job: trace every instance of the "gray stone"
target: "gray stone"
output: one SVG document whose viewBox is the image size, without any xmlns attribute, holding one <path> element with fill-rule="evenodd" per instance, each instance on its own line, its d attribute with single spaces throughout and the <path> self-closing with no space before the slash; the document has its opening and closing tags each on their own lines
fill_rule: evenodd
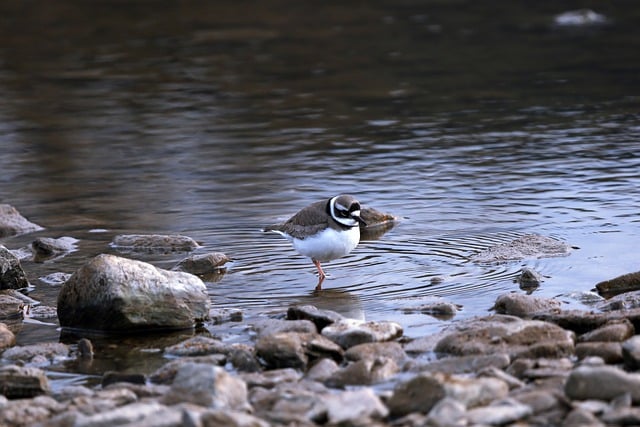
<svg viewBox="0 0 640 427">
<path fill-rule="evenodd" d="M 181 425 L 182 415 L 182 411 L 177 408 L 170 408 L 157 402 L 136 402 L 119 407 L 106 411 L 87 416 L 78 412 L 72 425 L 76 427 L 130 426 L 145 427 L 172 427 Z"/>
<path fill-rule="evenodd" d="M 220 252 L 211 252 L 211 253 L 192 255 L 180 261 L 173 269 L 178 271 L 182 271 L 198 275 L 204 275 L 212 273 L 220 272 L 220 270 L 226 268 L 224 265 L 232 260 L 225 254 Z"/>
<path fill-rule="evenodd" d="M 257 355 L 264 360 L 269 369 L 287 368 L 306 369 L 309 359 L 305 349 L 305 341 L 310 337 L 297 333 L 289 332 L 287 333 L 279 333 L 261 336 L 257 341 L 255 346 Z"/>
<path fill-rule="evenodd" d="M 399 342 L 392 341 L 390 342 L 380 342 L 359 344 L 348 349 L 345 353 L 346 359 L 354 361 L 363 360 L 373 360 L 380 357 L 383 357 L 392 359 L 399 365 L 404 362 L 407 357 L 407 355 Z"/>
<path fill-rule="evenodd" d="M 319 360 L 309 368 L 305 376 L 307 379 L 319 382 L 324 382 L 328 380 L 340 369 L 335 361 L 328 358 L 324 358 Z"/>
<path fill-rule="evenodd" d="M 205 284 L 196 276 L 186 273 L 163 270 L 144 262 L 132 260 L 111 255 L 102 254 L 95 257 L 78 269 L 62 287 L 58 296 L 58 316 L 62 327 L 69 328 L 77 328 L 98 330 L 112 332 L 126 332 L 192 328 L 196 322 L 206 318 L 210 307 L 210 301 Z"/>
<path fill-rule="evenodd" d="M 188 402 L 202 406 L 216 409 L 245 410 L 251 409 L 247 399 L 247 386 L 243 380 L 228 373 L 221 367 L 199 363 L 185 363 L 179 368 L 169 392 L 163 399 L 164 403 L 169 405 L 181 402 Z"/>
<path fill-rule="evenodd" d="M 611 364 L 621 363 L 623 361 L 622 348 L 622 344 L 619 342 L 582 342 L 576 344 L 575 350 L 576 356 L 580 359 L 595 356 L 602 358 L 606 363 Z"/>
<path fill-rule="evenodd" d="M 627 407 L 625 408 L 614 408 L 606 412 L 601 416 L 601 420 L 608 425 L 629 425 L 636 426 L 640 425 L 640 408 L 634 407 Z"/>
<path fill-rule="evenodd" d="M 635 329 L 632 323 L 627 319 L 621 319 L 619 320 L 611 321 L 597 328 L 578 337 L 578 342 L 621 342 L 631 337 L 635 334 Z"/>
<path fill-rule="evenodd" d="M 14 346 L 16 342 L 16 339 L 14 334 L 8 327 L 5 323 L 0 323 L 0 352 L 5 349 Z"/>
<path fill-rule="evenodd" d="M 593 427 L 603 427 L 605 426 L 596 416 L 589 412 L 583 409 L 578 408 L 571 411 L 564 420 L 562 424 L 563 427 L 582 427 L 586 426 Z"/>
<path fill-rule="evenodd" d="M 34 260 L 37 262 L 43 261 L 47 259 L 77 250 L 76 244 L 78 240 L 74 238 L 65 236 L 59 238 L 39 237 L 31 243 L 31 248 L 34 253 Z"/>
<path fill-rule="evenodd" d="M 1 358 L 15 362 L 29 363 L 42 365 L 58 361 L 62 361 L 68 359 L 70 352 L 69 346 L 65 344 L 56 342 L 50 342 L 48 343 L 44 343 L 13 347 L 3 352 Z"/>
<path fill-rule="evenodd" d="M 212 324 L 221 324 L 229 322 L 241 322 L 244 316 L 242 310 L 235 308 L 213 308 L 209 310 L 209 318 Z"/>
<path fill-rule="evenodd" d="M 298 425 L 302 426 L 326 423 L 327 417 L 327 411 L 325 403 L 325 398 L 329 393 L 328 389 L 320 383 L 304 380 L 276 383 L 273 388 L 253 387 L 251 391 L 251 402 L 255 409 L 256 415 L 271 422 L 276 425 Z"/>
<path fill-rule="evenodd" d="M 399 383 L 394 389 L 393 393 L 387 404 L 391 414 L 393 417 L 403 416 L 413 412 L 420 412 L 425 414 L 429 412 L 437 402 L 444 398 L 446 394 L 443 385 L 433 376 L 429 374 L 419 374 L 407 381 Z"/>
<path fill-rule="evenodd" d="M 199 335 L 193 337 L 174 345 L 166 347 L 164 351 L 165 355 L 183 357 L 187 356 L 189 357 L 207 355 L 220 353 L 221 354 L 227 354 L 230 350 L 230 346 L 217 339 Z"/>
<path fill-rule="evenodd" d="M 564 405 L 564 398 L 557 395 L 560 393 L 545 389 L 529 389 L 513 394 L 509 395 L 519 402 L 530 407 L 534 414 L 549 412 L 549 411 L 561 409 Z"/>
<path fill-rule="evenodd" d="M 17 298 L 9 293 L 7 293 L 11 290 L 2 290 L 0 293 L 0 321 L 5 321 L 9 322 L 22 321 L 24 315 L 24 311 L 26 304 L 22 299 Z"/>
<path fill-rule="evenodd" d="M 515 422 L 525 418 L 532 414 L 532 409 L 528 406 L 516 401 L 512 399 L 506 399 L 490 404 L 492 405 L 472 409 L 467 412 L 467 417 L 471 425 L 503 425 Z"/>
<path fill-rule="evenodd" d="M 317 333 L 317 329 L 313 322 L 306 320 L 287 320 L 266 318 L 258 320 L 253 323 L 252 327 L 256 330 L 258 337 L 279 333 L 293 332 L 306 333 Z"/>
<path fill-rule="evenodd" d="M 528 267 L 523 267 L 519 273 L 516 278 L 516 282 L 519 284 L 521 289 L 526 290 L 530 290 L 539 287 L 543 280 L 543 276 L 536 271 Z"/>
<path fill-rule="evenodd" d="M 294 383 L 300 381 L 302 377 L 302 373 L 299 371 L 292 368 L 284 368 L 282 369 L 274 369 L 269 371 L 248 373 L 241 374 L 241 377 L 250 388 L 257 387 L 272 388 L 279 384 L 286 383 Z M 330 359 L 322 359 L 326 361 Z"/>
<path fill-rule="evenodd" d="M 612 279 L 600 282 L 595 287 L 599 294 L 607 298 L 609 298 L 619 294 L 640 290 L 640 272 L 633 272 L 616 277 Z"/>
<path fill-rule="evenodd" d="M 524 387 L 525 383 L 501 369 L 497 367 L 493 366 L 488 366 L 477 371 L 478 376 L 485 377 L 490 377 L 499 379 L 505 382 L 508 386 L 510 390 L 517 389 Z"/>
<path fill-rule="evenodd" d="M 0 289 L 21 289 L 29 286 L 29 282 L 18 258 L 6 248 L 2 245 L 0 245 Z"/>
<path fill-rule="evenodd" d="M 199 422 L 202 427 L 268 427 L 271 425 L 263 420 L 252 415 L 237 411 L 219 410 L 212 410 L 202 413 L 199 417 Z"/>
<path fill-rule="evenodd" d="M 525 320 L 515 317 L 503 315 L 474 318 L 456 325 L 436 345 L 435 352 L 440 353 L 458 355 L 506 353 L 513 359 L 524 357 L 530 358 L 547 357 L 561 357 L 574 354 L 575 335 L 570 331 L 565 330 L 553 324 L 534 320 Z"/>
<path fill-rule="evenodd" d="M 149 380 L 156 384 L 172 384 L 180 368 L 186 363 L 200 363 L 220 366 L 226 364 L 226 356 L 222 354 L 210 354 L 208 355 L 189 357 L 184 357 L 170 361 L 159 368 L 150 375 Z"/>
<path fill-rule="evenodd" d="M 504 353 L 498 353 L 487 355 L 454 356 L 426 362 L 420 362 L 412 361 L 407 364 L 404 370 L 417 371 L 440 372 L 452 374 L 473 373 L 489 367 L 495 367 L 501 369 L 506 368 L 510 363 L 510 357 Z"/>
<path fill-rule="evenodd" d="M 368 385 L 381 382 L 390 378 L 399 371 L 398 365 L 391 358 L 380 357 L 375 359 L 365 359 L 353 362 L 335 372 L 325 383 L 329 386 L 334 387 L 344 387 L 350 385 Z"/>
<path fill-rule="evenodd" d="M 441 320 L 448 320 L 454 317 L 462 307 L 462 306 L 442 300 L 438 298 L 434 298 L 434 300 L 420 305 L 416 307 L 411 307 L 403 309 L 403 313 L 410 314 L 416 312 L 432 316 Z"/>
<path fill-rule="evenodd" d="M 479 406 L 486 405 L 496 400 L 505 398 L 509 392 L 509 387 L 506 382 L 496 378 L 474 378 L 457 375 L 452 375 L 434 374 L 434 377 L 442 384 L 446 396 L 453 398 L 464 405 L 468 408 Z"/>
<path fill-rule="evenodd" d="M 367 225 L 360 224 L 360 236 L 361 240 L 374 240 L 378 239 L 383 235 L 390 230 L 397 224 L 398 218 L 391 214 L 382 212 L 374 208 L 366 206 L 363 206 L 361 210 L 361 217 L 366 224 Z"/>
<path fill-rule="evenodd" d="M 435 427 L 463 427 L 467 426 L 466 413 L 466 407 L 455 399 L 450 397 L 445 397 L 435 404 L 428 414 L 427 421 L 427 425 Z"/>
<path fill-rule="evenodd" d="M 369 387 L 352 391 L 344 391 L 338 394 L 329 394 L 323 399 L 326 406 L 328 423 L 332 425 L 356 424 L 368 419 L 374 420 L 383 418 L 387 416 L 389 412 L 387 408 L 373 392 Z"/>
<path fill-rule="evenodd" d="M 618 396 L 628 392 L 631 396 L 635 404 L 640 403 L 640 374 L 632 373 L 628 373 L 614 366 L 580 366 L 572 370 L 567 379 L 565 386 L 565 393 L 570 399 L 577 400 L 597 399 L 600 400 L 610 400 Z"/>
<path fill-rule="evenodd" d="M 23 399 L 9 400 L 3 405 L 1 401 L 6 398 L 0 396 L 0 425 L 8 427 L 19 426 L 38 426 L 42 425 L 48 427 L 50 426 L 49 421 L 52 416 L 66 409 L 64 404 L 59 403 L 54 399 L 45 395 L 41 395 L 31 399 Z"/>
<path fill-rule="evenodd" d="M 347 349 L 356 345 L 364 343 L 375 342 L 388 341 L 401 336 L 403 332 L 402 328 L 398 323 L 386 321 L 378 322 L 368 322 L 352 319 L 343 319 L 322 329 L 322 335 L 339 344 L 342 348 Z"/>
<path fill-rule="evenodd" d="M 493 308 L 497 314 L 502 314 L 511 315 L 523 318 L 529 318 L 538 313 L 561 309 L 561 303 L 555 299 L 545 298 L 513 292 L 501 295 L 497 298 Z"/>
<path fill-rule="evenodd" d="M 625 368 L 634 371 L 640 369 L 640 335 L 635 335 L 625 341 L 622 345 L 622 354 Z"/>
<path fill-rule="evenodd" d="M 6 365 L 0 367 L 0 389 L 3 395 L 9 399 L 20 398 L 30 398 L 42 394 L 49 393 L 50 389 L 49 383 L 44 371 L 34 367 L 22 367 L 14 365 Z"/>
<path fill-rule="evenodd" d="M 29 221 L 21 215 L 15 207 L 7 204 L 0 204 L 0 237 L 4 237 L 36 231 L 44 229 L 42 227 Z"/>
<path fill-rule="evenodd" d="M 153 235 L 118 235 L 114 237 L 111 246 L 118 249 L 124 249 L 138 251 L 190 251 L 199 247 L 198 243 L 190 237 L 181 235 L 163 235 L 155 234 Z"/>
<path fill-rule="evenodd" d="M 318 331 L 322 331 L 324 327 L 334 323 L 344 318 L 342 315 L 334 311 L 321 309 L 311 305 L 301 305 L 299 306 L 293 306 L 288 309 L 287 314 L 287 319 L 292 320 L 303 320 L 301 319 L 312 321 L 316 326 Z"/>
<path fill-rule="evenodd" d="M 484 250 L 472 257 L 472 261 L 480 263 L 491 263 L 526 259 L 565 256 L 569 255 L 572 249 L 568 244 L 552 238 L 534 234 L 528 234 L 519 237 L 509 242 L 495 245 Z"/>
</svg>

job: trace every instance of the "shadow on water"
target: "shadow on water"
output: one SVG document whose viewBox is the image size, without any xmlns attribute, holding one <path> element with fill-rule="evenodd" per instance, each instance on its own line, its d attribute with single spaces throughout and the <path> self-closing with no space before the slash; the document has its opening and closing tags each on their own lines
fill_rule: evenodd
<svg viewBox="0 0 640 427">
<path fill-rule="evenodd" d="M 582 2 L 507 2 L 473 1 L 401 2 L 378 0 L 364 3 L 267 1 L 231 2 L 167 1 L 160 9 L 155 2 L 7 1 L 0 2 L 0 90 L 0 203 L 10 203 L 45 230 L 0 240 L 9 249 L 23 248 L 36 238 L 69 236 L 78 239 L 77 250 L 56 259 L 23 262 L 36 300 L 53 307 L 61 285 L 40 279 L 52 273 L 72 273 L 90 257 L 104 252 L 121 254 L 108 245 L 120 233 L 182 233 L 203 243 L 196 253 L 223 251 L 233 259 L 223 276 L 204 277 L 214 308 L 234 307 L 243 310 L 247 323 L 256 316 L 281 315 L 289 305 L 307 303 L 370 320 L 398 320 L 410 337 L 431 333 L 456 320 L 487 313 L 498 294 L 521 290 L 513 278 L 526 266 L 545 276 L 535 295 L 560 296 L 567 306 L 578 304 L 572 294 L 589 291 L 595 283 L 636 269 L 640 195 L 640 103 L 639 8 L 618 0 L 595 5 L 609 19 L 606 25 L 562 29 L 552 24 L 554 14 L 585 6 Z M 403 218 L 398 225 L 380 235 L 366 236 L 350 255 L 327 264 L 322 292 L 315 293 L 315 268 L 283 239 L 259 232 L 264 225 L 288 218 L 302 206 L 339 193 L 356 194 L 362 203 Z M 472 262 L 474 253 L 529 233 L 551 236 L 579 247 L 569 257 L 525 260 L 486 265 Z M 160 361 L 162 341 L 96 342 L 104 358 L 83 373 L 96 376 L 104 369 L 148 371 Z M 56 324 L 25 323 L 16 338 L 20 344 L 61 340 Z M 438 297 L 463 307 L 451 321 L 443 321 L 414 309 Z M 171 269 L 186 253 L 125 254 Z M 208 326 L 209 332 L 231 342 L 247 335 L 241 324 Z"/>
</svg>

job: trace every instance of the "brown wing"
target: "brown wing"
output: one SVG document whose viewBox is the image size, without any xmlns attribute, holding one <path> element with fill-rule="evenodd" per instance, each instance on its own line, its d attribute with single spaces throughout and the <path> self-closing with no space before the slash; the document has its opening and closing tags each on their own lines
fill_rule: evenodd
<svg viewBox="0 0 640 427">
<path fill-rule="evenodd" d="M 308 206 L 297 213 L 284 223 L 270 226 L 265 228 L 265 231 L 278 231 L 283 232 L 295 238 L 302 239 L 306 236 L 314 234 L 329 226 L 329 218 L 325 213 L 326 201 L 321 201 Z"/>
</svg>

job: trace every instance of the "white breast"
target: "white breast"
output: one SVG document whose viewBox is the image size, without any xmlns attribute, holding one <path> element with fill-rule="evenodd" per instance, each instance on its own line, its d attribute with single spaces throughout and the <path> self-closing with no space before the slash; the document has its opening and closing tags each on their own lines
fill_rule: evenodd
<svg viewBox="0 0 640 427">
<path fill-rule="evenodd" d="M 340 231 L 328 228 L 314 236 L 303 239 L 293 239 L 293 246 L 300 254 L 321 262 L 327 262 L 344 256 L 351 252 L 357 245 L 360 239 L 359 227 L 353 227 L 349 229 Z"/>
</svg>

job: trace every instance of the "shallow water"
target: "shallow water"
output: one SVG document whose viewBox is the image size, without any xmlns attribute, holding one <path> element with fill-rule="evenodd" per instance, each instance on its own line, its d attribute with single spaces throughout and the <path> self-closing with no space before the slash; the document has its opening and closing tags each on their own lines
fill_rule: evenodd
<svg viewBox="0 0 640 427">
<path fill-rule="evenodd" d="M 585 28 L 554 28 L 553 15 L 582 6 L 578 1 L 536 5 L 513 2 L 371 2 L 349 6 L 339 2 L 214 2 L 169 2 L 161 9 L 152 2 L 33 2 L 5 1 L 0 8 L 0 88 L 4 95 L 0 110 L 0 202 L 14 205 L 29 219 L 47 228 L 40 232 L 0 240 L 9 249 L 21 248 L 38 236 L 79 238 L 78 251 L 45 263 L 22 262 L 35 289 L 29 295 L 47 305 L 54 305 L 59 287 L 38 279 L 53 272 L 72 272 L 89 257 L 114 250 L 107 245 L 119 233 L 182 233 L 203 243 L 198 252 L 223 251 L 234 259 L 226 274 L 207 283 L 214 307 L 240 307 L 247 317 L 281 313 L 291 304 L 310 303 L 358 318 L 397 320 L 411 337 L 434 332 L 451 321 L 488 313 L 498 295 L 508 291 L 523 292 L 513 280 L 524 265 L 546 276 L 535 295 L 562 296 L 568 306 L 581 306 L 576 294 L 589 291 L 599 281 L 638 269 L 640 178 L 640 57 L 640 35 L 635 29 L 640 10 L 620 1 L 598 4 L 609 23 Z M 323 292 L 315 292 L 315 268 L 280 237 L 261 233 L 260 227 L 286 218 L 308 203 L 346 192 L 357 195 L 362 203 L 403 218 L 396 227 L 376 240 L 363 241 L 350 256 L 328 263 Z M 557 238 L 577 248 L 569 256 L 482 265 L 469 260 L 478 251 L 530 232 Z M 126 352 L 131 343 L 101 341 L 103 361 L 86 370 L 68 366 L 68 371 L 99 375 L 103 370 L 151 370 L 158 362 L 162 343 L 153 338 Z M 463 306 L 453 320 L 441 320 L 409 310 L 438 297 Z M 61 339 L 57 326 L 26 323 L 17 339 L 22 344 Z M 148 254 L 123 254 L 170 268 L 186 253 Z M 229 341 L 247 333 L 240 324 L 211 330 Z M 61 382 L 79 380 L 62 374 Z"/>
</svg>

